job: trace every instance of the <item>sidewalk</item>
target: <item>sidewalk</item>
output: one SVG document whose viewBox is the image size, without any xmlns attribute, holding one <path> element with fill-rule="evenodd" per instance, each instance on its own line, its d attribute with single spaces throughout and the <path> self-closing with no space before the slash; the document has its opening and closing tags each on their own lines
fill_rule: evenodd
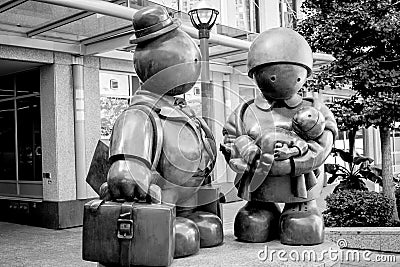
<svg viewBox="0 0 400 267">
<path fill-rule="evenodd" d="M 0 222 L 0 267 L 18 267 L 23 266 L 29 267 L 33 266 L 44 267 L 52 267 L 57 266 L 74 267 L 97 266 L 97 264 L 82 260 L 82 227 L 73 228 L 61 230 L 55 230 L 3 222 Z M 237 211 L 245 203 L 241 202 L 236 202 L 224 205 L 224 229 L 232 229 L 234 217 Z"/>
<path fill-rule="evenodd" d="M 11 267 L 30 266 L 47 267 L 59 266 L 72 267 L 97 266 L 97 263 L 87 262 L 82 260 L 81 252 L 82 246 L 82 227 L 60 230 L 53 230 L 9 223 L 0 222 L 0 267 Z M 225 241 L 223 245 L 215 248 L 201 249 L 198 254 L 190 257 L 174 260 L 172 267 L 185 266 L 339 266 L 339 263 L 326 259 L 317 263 L 313 262 L 299 262 L 294 265 L 290 262 L 274 261 L 260 261 L 258 258 L 259 251 L 264 249 L 266 244 L 270 250 L 301 251 L 313 249 L 319 256 L 322 251 L 331 248 L 337 248 L 335 244 L 326 241 L 323 245 L 308 247 L 301 246 L 297 247 L 283 246 L 277 241 L 270 242 L 263 244 L 257 244 L 243 243 L 236 241 L 233 235 L 233 225 L 234 217 L 238 209 L 244 205 L 244 202 L 235 202 L 223 205 L 224 215 L 224 221 Z M 362 261 L 360 262 L 342 263 L 342 266 L 377 266 L 376 263 Z M 397 263 L 379 264 L 379 266 L 398 266 L 400 262 L 400 254 L 396 258 Z M 375 251 L 371 258 L 378 253 Z"/>
</svg>

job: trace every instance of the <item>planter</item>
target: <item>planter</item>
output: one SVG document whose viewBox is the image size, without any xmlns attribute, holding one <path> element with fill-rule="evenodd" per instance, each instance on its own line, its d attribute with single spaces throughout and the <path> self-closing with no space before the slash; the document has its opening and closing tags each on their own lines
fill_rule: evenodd
<svg viewBox="0 0 400 267">
<path fill-rule="evenodd" d="M 372 250 L 387 252 L 393 252 L 400 253 L 400 227 L 327 227 L 325 230 L 325 239 L 328 241 L 339 242 L 339 247 L 344 248 L 355 249 Z"/>
</svg>

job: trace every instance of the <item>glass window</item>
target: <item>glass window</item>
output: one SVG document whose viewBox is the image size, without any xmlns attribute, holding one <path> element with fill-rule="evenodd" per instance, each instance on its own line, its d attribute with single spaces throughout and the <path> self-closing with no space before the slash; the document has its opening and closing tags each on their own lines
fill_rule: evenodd
<svg viewBox="0 0 400 267">
<path fill-rule="evenodd" d="M 40 108 L 40 73 L 39 69 L 33 70 L 0 77 L 0 82 L 3 86 L 2 89 L 6 90 L 8 97 L 4 96 L 0 101 L 0 136 L 2 143 L 0 147 L 0 180 L 9 180 L 42 181 L 41 123 Z"/>
<path fill-rule="evenodd" d="M 14 79 L 13 77 L 8 75 L 9 76 L 4 76 L 0 77 L 0 100 L 4 99 L 8 99 L 14 96 Z"/>
<path fill-rule="evenodd" d="M 41 175 L 42 171 L 42 159 L 40 119 L 40 98 L 35 96 L 33 97 L 28 97 L 20 99 L 17 99 L 17 128 L 18 136 L 17 134 L 18 152 L 18 175 L 20 180 L 41 181 L 42 179 Z"/>
<path fill-rule="evenodd" d="M 9 100 L 0 102 L 0 139 L 2 143 L 0 147 L 0 180 L 16 180 L 16 168 L 15 145 L 15 133 L 14 100 Z"/>
<path fill-rule="evenodd" d="M 235 7 L 236 5 L 236 27 L 242 30 L 253 32 L 260 32 L 259 15 L 259 1 L 257 0 L 236 0 Z"/>
<path fill-rule="evenodd" d="M 40 92 L 40 78 L 39 80 L 40 74 L 39 69 L 36 70 L 18 73 L 16 75 L 16 95 L 19 96 L 33 94 L 39 94 Z"/>
</svg>

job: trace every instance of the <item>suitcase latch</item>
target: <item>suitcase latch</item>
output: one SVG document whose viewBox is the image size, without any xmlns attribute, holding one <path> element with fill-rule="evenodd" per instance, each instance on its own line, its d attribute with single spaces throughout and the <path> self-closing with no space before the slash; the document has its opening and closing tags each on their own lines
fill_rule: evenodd
<svg viewBox="0 0 400 267">
<path fill-rule="evenodd" d="M 118 219 L 117 223 L 118 229 L 117 237 L 121 239 L 132 239 L 133 237 L 133 220 L 127 219 Z"/>
</svg>

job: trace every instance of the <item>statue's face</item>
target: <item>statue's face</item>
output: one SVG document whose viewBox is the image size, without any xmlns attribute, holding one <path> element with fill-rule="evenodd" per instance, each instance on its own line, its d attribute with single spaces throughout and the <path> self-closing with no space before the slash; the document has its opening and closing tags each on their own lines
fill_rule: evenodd
<svg viewBox="0 0 400 267">
<path fill-rule="evenodd" d="M 283 64 L 277 64 L 267 65 L 261 66 L 254 71 L 254 78 L 257 84 L 264 96 L 269 98 L 276 99 L 289 99 L 299 91 L 304 84 L 306 80 L 307 76 L 307 69 L 299 65 L 281 63 Z"/>
<path fill-rule="evenodd" d="M 197 46 L 187 34 L 177 29 L 143 43 L 139 43 L 134 54 L 134 64 L 137 75 L 144 84 L 142 88 L 149 91 L 162 95 L 178 95 L 188 92 L 193 86 L 199 77 L 201 68 L 201 57 L 200 52 Z"/>
</svg>

